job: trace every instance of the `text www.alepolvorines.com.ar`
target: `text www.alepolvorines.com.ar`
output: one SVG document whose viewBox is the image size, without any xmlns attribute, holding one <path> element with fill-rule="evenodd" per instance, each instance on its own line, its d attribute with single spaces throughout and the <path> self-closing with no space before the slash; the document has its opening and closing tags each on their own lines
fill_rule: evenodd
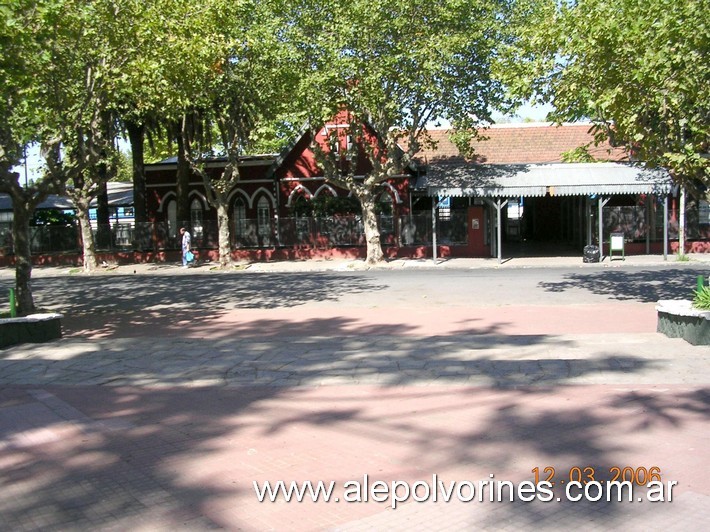
<svg viewBox="0 0 710 532">
<path fill-rule="evenodd" d="M 399 503 L 411 501 L 418 502 L 450 502 L 456 500 L 463 502 L 530 502 L 534 500 L 545 502 L 566 500 L 574 502 L 583 500 L 593 502 L 603 500 L 607 502 L 672 502 L 673 488 L 677 485 L 677 481 L 653 481 L 644 486 L 643 497 L 633 491 L 638 487 L 627 481 L 586 482 L 570 482 L 564 485 L 563 493 L 554 494 L 552 483 L 543 481 L 536 484 L 531 481 L 513 482 L 509 481 L 493 480 L 494 475 L 490 474 L 491 480 L 469 481 L 442 481 L 435 473 L 430 481 L 421 480 L 413 482 L 372 480 L 365 474 L 361 480 L 350 480 L 343 483 L 341 495 L 336 494 L 337 483 L 333 481 L 265 481 L 261 483 L 253 480 L 253 487 L 259 502 L 299 502 L 310 501 L 358 503 L 370 502 L 389 503 L 394 510 Z"/>
</svg>

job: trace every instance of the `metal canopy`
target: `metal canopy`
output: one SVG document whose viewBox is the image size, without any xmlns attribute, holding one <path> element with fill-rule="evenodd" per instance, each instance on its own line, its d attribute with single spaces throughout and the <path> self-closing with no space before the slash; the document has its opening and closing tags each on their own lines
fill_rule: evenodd
<svg viewBox="0 0 710 532">
<path fill-rule="evenodd" d="M 670 175 L 663 169 L 652 169 L 636 164 L 614 163 L 567 163 L 500 165 L 462 163 L 433 163 L 428 166 L 427 174 L 418 178 L 415 189 L 426 190 L 429 196 L 450 197 L 479 197 L 498 198 L 521 197 L 563 196 L 586 195 L 646 194 L 669 195 L 673 185 Z"/>
<path fill-rule="evenodd" d="M 414 188 L 432 197 L 481 197 L 496 208 L 496 239 L 493 244 L 499 263 L 502 259 L 501 223 L 501 210 L 505 205 L 503 198 L 558 196 L 599 196 L 599 242 L 602 242 L 602 208 L 609 200 L 608 196 L 626 194 L 652 194 L 665 197 L 666 204 L 674 183 L 665 169 L 651 169 L 639 164 L 625 163 L 569 163 L 490 165 L 450 161 L 430 164 L 425 175 L 419 177 Z M 667 235 L 667 215 L 664 219 L 664 234 Z M 436 263 L 436 241 L 434 236 L 434 260 Z M 587 200 L 587 217 L 591 214 L 589 202 Z M 591 241 L 591 225 L 587 239 Z M 664 241 L 664 258 L 666 255 L 666 245 Z"/>
</svg>

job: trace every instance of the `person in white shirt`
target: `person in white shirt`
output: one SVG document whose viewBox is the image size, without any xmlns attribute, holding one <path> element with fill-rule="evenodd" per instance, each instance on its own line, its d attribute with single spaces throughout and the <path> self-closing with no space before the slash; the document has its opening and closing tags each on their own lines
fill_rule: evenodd
<svg viewBox="0 0 710 532">
<path fill-rule="evenodd" d="M 191 236 L 189 232 L 185 227 L 181 227 L 179 231 L 182 237 L 182 264 L 184 268 L 187 268 L 188 264 L 187 254 L 191 251 Z"/>
</svg>

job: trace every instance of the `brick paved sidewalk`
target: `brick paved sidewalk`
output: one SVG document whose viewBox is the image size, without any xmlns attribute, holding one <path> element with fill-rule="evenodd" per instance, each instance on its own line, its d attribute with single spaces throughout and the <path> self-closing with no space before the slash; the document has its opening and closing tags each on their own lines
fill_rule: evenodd
<svg viewBox="0 0 710 532">
<path fill-rule="evenodd" d="M 351 308 L 336 304 L 269 309 L 237 309 L 217 312 L 197 320 L 188 312 L 122 313 L 69 320 L 67 338 L 45 344 L 15 346 L 0 351 L 0 527 L 9 530 L 200 530 L 218 528 L 233 530 L 351 530 L 576 529 L 683 530 L 701 527 L 710 517 L 710 489 L 704 475 L 710 467 L 710 350 L 656 334 L 653 304 L 612 302 L 587 305 L 428 308 L 420 304 L 393 308 Z M 386 502 L 258 502 L 252 481 L 335 481 L 338 497 L 349 480 L 431 482 L 434 473 L 443 481 L 531 480 L 534 468 L 555 467 L 557 480 L 568 479 L 574 467 L 593 467 L 597 479 L 608 479 L 613 466 L 639 471 L 659 467 L 663 481 L 679 482 L 671 503 L 469 502 L 404 502 L 395 511 Z"/>
<path fill-rule="evenodd" d="M 425 387 L 296 387 L 181 388 L 111 387 L 12 387 L 2 392 L 3 445 L 0 449 L 3 482 L 0 517 L 8 530 L 112 528 L 155 530 L 224 528 L 234 530 L 394 529 L 398 530 L 525 529 L 654 529 L 685 530 L 701 526 L 710 516 L 710 493 L 705 475 L 709 465 L 707 428 L 709 389 L 695 386 L 566 386 L 507 389 L 448 385 Z M 497 502 L 403 503 L 394 511 L 388 503 L 302 502 L 257 502 L 252 481 L 336 481 L 336 494 L 342 497 L 346 481 L 383 481 L 430 482 L 435 473 L 444 483 L 496 479 L 518 482 L 533 478 L 533 469 L 552 466 L 562 481 L 573 467 L 595 467 L 597 479 L 609 479 L 611 467 L 660 468 L 663 481 L 678 481 L 672 503 Z"/>
</svg>

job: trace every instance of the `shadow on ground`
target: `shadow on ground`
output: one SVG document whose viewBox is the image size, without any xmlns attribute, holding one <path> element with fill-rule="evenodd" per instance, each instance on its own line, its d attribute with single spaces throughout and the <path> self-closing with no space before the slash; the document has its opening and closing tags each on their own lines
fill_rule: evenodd
<svg viewBox="0 0 710 532">
<path fill-rule="evenodd" d="M 679 446 L 694 442 L 702 449 L 710 413 L 710 389 L 696 388 L 667 393 L 654 390 L 565 386 L 572 377 L 603 373 L 643 374 L 653 363 L 641 357 L 621 356 L 611 347 L 591 359 L 551 355 L 575 347 L 548 335 L 504 335 L 504 324 L 468 325 L 464 332 L 447 336 L 405 337 L 407 324 L 360 325 L 346 320 L 330 319 L 314 322 L 296 338 L 282 333 L 300 325 L 286 320 L 234 326 L 229 337 L 186 338 L 177 346 L 163 338 L 123 338 L 90 342 L 73 338 L 21 350 L 27 358 L 15 357 L 13 348 L 1 352 L 0 373 L 28 385 L 4 386 L 0 392 L 0 521 L 9 529 L 173 528 L 318 529 L 387 510 L 384 505 L 367 506 L 257 503 L 252 487 L 253 480 L 334 480 L 341 484 L 362 475 L 413 482 L 439 474 L 450 480 L 487 480 L 490 473 L 516 481 L 531 479 L 531 468 L 552 465 L 565 476 L 574 466 L 593 466 L 602 480 L 611 465 L 639 465 L 641 449 L 654 450 L 665 475 L 704 475 L 704 468 L 694 471 L 673 465 Z M 150 286 L 131 277 L 38 279 L 33 282 L 47 298 L 39 302 L 87 319 L 93 311 L 125 314 L 127 327 L 141 319 L 146 327 L 219 327 L 220 309 L 296 307 L 307 302 L 335 301 L 343 291 L 373 293 L 383 288 L 375 281 L 357 276 L 287 274 L 243 277 L 154 276 Z M 634 274 L 606 271 L 543 286 L 547 290 L 585 289 L 620 299 L 654 301 L 692 285 L 693 270 Z M 603 503 L 574 505 L 567 514 L 555 505 L 540 507 L 516 503 L 498 508 L 489 527 L 509 522 L 523 528 L 591 521 L 614 528 L 633 522 L 635 508 Z M 323 380 L 359 375 L 382 379 L 367 386 L 315 386 Z M 495 356 L 490 350 L 536 350 L 540 353 L 531 358 Z M 70 342 L 76 342 L 73 356 L 63 359 L 58 355 Z M 272 383 L 268 386 L 223 386 L 240 381 Z M 211 377 L 218 386 L 185 387 Z M 463 386 L 462 375 L 478 380 L 479 386 Z M 430 387 L 403 386 L 427 380 Z M 105 334 L 115 326 L 104 319 Z M 80 386 L 92 381 L 106 386 Z M 69 386 L 56 386 L 64 377 Z M 472 517 L 482 508 L 467 510 Z M 315 336 L 326 329 L 329 337 Z"/>
<path fill-rule="evenodd" d="M 591 273 L 569 274 L 562 282 L 542 282 L 538 285 L 549 292 L 561 292 L 574 289 L 582 289 L 595 294 L 622 301 L 655 302 L 662 299 L 692 299 L 694 291 L 697 285 L 697 277 L 701 275 L 707 276 L 709 272 L 704 269 L 673 269 L 669 270 L 640 271 L 608 270 Z"/>
<path fill-rule="evenodd" d="M 252 480 L 335 480 L 340 488 L 348 480 L 370 474 L 373 479 L 429 480 L 434 472 L 447 481 L 488 479 L 488 473 L 515 481 L 532 479 L 532 467 L 556 466 L 559 481 L 575 466 L 594 467 L 598 480 L 605 480 L 620 457 L 634 456 L 636 445 L 651 445 L 655 439 L 704 426 L 710 418 L 710 389 L 697 389 L 669 395 L 653 391 L 611 391 L 601 397 L 584 388 L 561 387 L 496 390 L 481 388 L 298 389 L 263 387 L 162 390 L 132 387 L 44 388 L 89 416 L 86 420 L 55 421 L 53 425 L 4 429 L 1 479 L 4 489 L 0 518 L 9 528 L 66 528 L 147 526 L 205 528 L 256 529 L 268 526 L 315 530 L 320 515 L 341 516 L 342 522 L 385 511 L 385 505 L 372 504 L 367 509 L 329 504 L 317 507 L 311 502 L 287 505 L 256 502 Z M 580 522 L 618 527 L 620 520 L 637 519 L 643 505 L 591 504 L 534 506 L 519 502 L 496 509 L 495 520 L 520 526 L 559 525 L 561 513 Z M 2 392 L 3 411 L 34 404 L 32 392 L 18 388 Z M 62 438 L 40 445 L 23 444 L 19 428 L 27 432 L 51 429 Z M 479 504 L 468 511 L 472 521 L 488 515 Z M 633 430 L 633 443 L 614 436 Z M 676 472 L 663 469 L 664 479 Z M 42 403 L 51 408 L 51 397 Z"/>
<path fill-rule="evenodd" d="M 318 273 L 260 274 L 191 275 L 168 275 L 154 274 L 149 277 L 136 275 L 99 276 L 95 277 L 78 276 L 44 277 L 33 280 L 33 289 L 38 307 L 77 314 L 93 312 L 108 313 L 118 310 L 130 312 L 155 309 L 167 311 L 174 309 L 208 309 L 212 310 L 292 307 L 314 302 L 335 301 L 344 294 L 362 293 L 375 294 L 385 286 L 370 279 L 345 275 Z"/>
</svg>

